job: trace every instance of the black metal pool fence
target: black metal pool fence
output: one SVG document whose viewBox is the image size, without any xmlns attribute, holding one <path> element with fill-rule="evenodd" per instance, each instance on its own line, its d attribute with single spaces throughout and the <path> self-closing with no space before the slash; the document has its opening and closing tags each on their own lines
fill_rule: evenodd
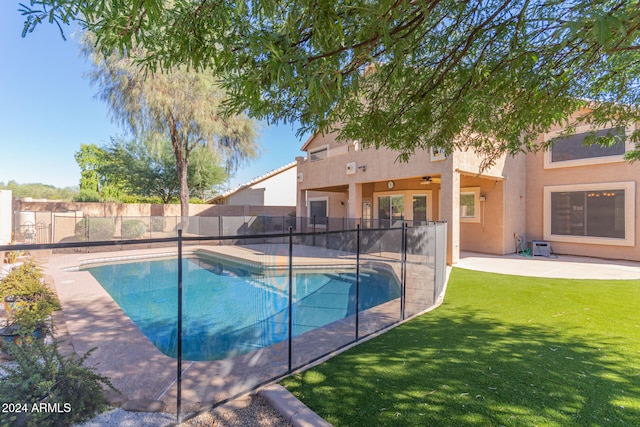
<svg viewBox="0 0 640 427">
<path fill-rule="evenodd" d="M 284 219 L 263 218 L 252 230 L 256 233 L 230 236 L 194 234 L 190 217 L 184 231 L 178 226 L 175 236 L 149 239 L 144 238 L 101 241 L 69 241 L 57 243 L 0 246 L 0 252 L 14 251 L 44 258 L 48 274 L 56 284 L 75 351 L 81 353 L 98 341 L 105 349 L 102 357 L 100 345 L 89 360 L 99 362 L 98 370 L 109 377 L 122 392 L 138 395 L 136 381 L 156 381 L 150 388 L 163 393 L 143 397 L 174 402 L 178 422 L 182 421 L 183 412 L 199 413 L 217 406 L 320 360 L 434 306 L 441 299 L 445 287 L 447 224 L 443 222 L 429 222 L 419 226 L 402 221 L 382 228 L 364 227 L 360 221 L 343 221 L 340 230 L 331 232 L 328 219 L 322 228 L 312 219 L 293 218 L 301 231 L 295 231 L 291 222 L 282 222 L 288 229 L 278 233 L 270 225 Z M 241 334 L 249 351 L 226 360 L 210 361 L 183 360 L 183 314 L 196 304 L 211 306 L 211 321 L 230 314 L 229 308 L 217 312 L 215 300 L 186 301 L 183 292 L 191 284 L 182 280 L 182 257 L 195 252 L 210 255 L 255 270 L 257 275 L 270 278 L 271 284 L 288 303 L 269 313 L 269 307 L 256 308 L 264 318 L 281 319 L 281 340 L 269 341 L 264 337 L 274 331 L 260 331 Z M 175 362 L 175 377 L 148 379 L 149 374 L 136 372 L 140 366 L 149 366 L 157 351 L 144 338 L 143 350 L 127 351 L 129 342 L 111 334 L 127 316 L 116 306 L 105 316 L 91 309 L 115 303 L 109 297 L 107 302 L 85 295 L 86 283 L 77 283 L 73 271 L 85 263 L 114 262 L 136 258 L 152 259 L 170 253 L 177 257 L 177 326 L 177 358 L 162 356 L 154 369 L 166 373 L 166 364 Z M 368 286 L 377 286 L 368 277 L 377 270 L 393 278 L 399 292 L 384 300 L 368 301 Z M 333 289 L 328 292 L 299 293 L 305 285 L 302 272 L 322 272 Z M 104 324 L 110 326 L 89 341 L 89 328 Z M 126 354 L 113 370 L 108 369 L 114 355 Z M 331 310 L 341 313 L 336 319 L 326 315 Z M 336 299 L 335 292 L 349 295 L 344 299 Z M 273 324 L 265 321 L 261 327 L 274 328 Z M 81 343 L 73 340 L 76 333 L 82 336 Z M 203 341 L 218 342 L 206 336 Z M 144 379 L 137 380 L 137 375 L 145 375 Z"/>
<path fill-rule="evenodd" d="M 186 235 L 215 236 L 245 236 L 286 233 L 291 228 L 296 232 L 305 233 L 309 232 L 355 230 L 359 225 L 362 229 L 385 228 L 398 228 L 405 224 L 411 226 L 426 225 L 428 221 L 414 221 L 383 219 L 357 219 L 351 218 L 278 216 L 260 215 L 212 216 L 197 216 L 186 218 L 175 216 L 127 216 L 83 217 L 81 212 L 16 212 L 13 233 L 15 241 L 31 244 L 42 244 L 81 241 L 100 241 L 116 239 L 124 240 L 175 237 L 180 227 Z"/>
</svg>

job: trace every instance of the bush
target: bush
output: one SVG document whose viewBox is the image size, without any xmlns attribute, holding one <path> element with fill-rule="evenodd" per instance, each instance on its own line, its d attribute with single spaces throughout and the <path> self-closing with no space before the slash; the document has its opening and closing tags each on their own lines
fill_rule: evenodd
<svg viewBox="0 0 640 427">
<path fill-rule="evenodd" d="M 115 225 L 112 219 L 108 218 L 90 217 L 85 217 L 75 225 L 75 235 L 78 241 L 99 241 L 112 239 L 115 233 Z"/>
<path fill-rule="evenodd" d="M 156 216 L 150 218 L 150 228 L 152 232 L 163 232 L 166 226 L 166 221 L 164 217 Z"/>
<path fill-rule="evenodd" d="M 163 203 L 161 198 L 153 196 L 148 196 L 128 195 L 126 194 L 119 197 L 118 201 L 122 203 L 139 204 L 147 204 L 145 203 L 154 204 L 161 204 Z"/>
<path fill-rule="evenodd" d="M 121 228 L 121 237 L 125 239 L 136 239 L 141 237 L 145 235 L 147 231 L 147 225 L 141 220 L 123 220 Z"/>
<path fill-rule="evenodd" d="M 267 228 L 267 226 L 270 222 L 270 218 L 265 216 L 257 216 L 251 223 L 249 226 L 249 231 L 253 234 L 261 234 L 265 232 Z"/>
<path fill-rule="evenodd" d="M 9 313 L 8 326 L 9 330 L 21 336 L 32 335 L 36 330 L 46 335 L 50 323 L 49 318 L 52 312 L 61 309 L 56 294 L 45 284 L 41 272 L 31 260 L 14 269 L 4 278 L 0 282 L 0 295 L 2 299 L 15 306 Z"/>
<path fill-rule="evenodd" d="M 94 369 L 82 366 L 95 347 L 80 358 L 75 353 L 65 358 L 59 353 L 57 341 L 50 344 L 37 340 L 31 344 L 19 346 L 9 345 L 9 351 L 15 362 L 11 365 L 0 365 L 0 372 L 4 378 L 0 383 L 0 401 L 10 404 L 19 404 L 20 413 L 13 406 L 12 411 L 1 411 L 0 416 L 0 425 L 53 426 L 66 426 L 86 420 L 107 409 L 108 405 L 106 400 L 103 386 L 117 391 L 107 377 L 96 374 Z M 38 410 L 44 407 L 48 410 Z"/>
<path fill-rule="evenodd" d="M 75 203 L 76 202 L 99 202 L 103 201 L 101 196 L 97 191 L 93 190 L 82 189 L 74 198 Z"/>
</svg>

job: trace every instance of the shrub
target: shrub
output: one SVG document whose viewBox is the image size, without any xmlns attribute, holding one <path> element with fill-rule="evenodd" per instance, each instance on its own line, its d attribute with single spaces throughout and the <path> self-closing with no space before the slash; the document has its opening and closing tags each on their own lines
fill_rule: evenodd
<svg viewBox="0 0 640 427">
<path fill-rule="evenodd" d="M 115 225 L 112 219 L 108 218 L 90 217 L 85 217 L 76 224 L 75 229 L 75 236 L 80 241 L 95 241 L 108 240 L 112 239 L 115 233 Z"/>
<path fill-rule="evenodd" d="M 257 216 L 251 223 L 249 226 L 249 231 L 253 234 L 260 234 L 265 232 L 267 228 L 267 226 L 270 222 L 270 218 L 265 216 Z"/>
<path fill-rule="evenodd" d="M 163 203 L 161 198 L 153 196 L 146 196 L 130 195 L 124 194 L 119 197 L 118 201 L 122 203 L 139 204 L 161 204 Z"/>
<path fill-rule="evenodd" d="M 81 189 L 79 193 L 74 197 L 74 202 L 102 202 L 102 197 L 97 191 L 93 190 Z"/>
<path fill-rule="evenodd" d="M 0 282 L 0 295 L 4 301 L 13 303 L 15 307 L 10 313 L 8 325 L 12 332 L 22 336 L 31 335 L 37 330 L 46 335 L 51 313 L 61 308 L 56 295 L 44 282 L 41 272 L 33 262 L 29 261 L 14 269 L 4 278 Z"/>
<path fill-rule="evenodd" d="M 0 425 L 53 426 L 66 426 L 86 420 L 108 408 L 103 386 L 116 390 L 107 377 L 95 373 L 95 369 L 82 366 L 95 348 L 78 358 L 75 353 L 67 357 L 62 356 L 58 350 L 58 343 L 47 344 L 38 340 L 23 346 L 9 345 L 9 351 L 14 360 L 14 365 L 0 365 L 0 370 L 4 378 L 0 383 L 0 402 L 19 404 L 21 411 L 0 412 Z M 37 410 L 45 406 L 48 410 Z"/>
<path fill-rule="evenodd" d="M 10 252 L 6 252 L 6 256 L 5 256 L 7 263 L 12 264 L 16 262 L 18 257 L 22 255 L 23 254 L 22 251 L 8 251 Z"/>
<path fill-rule="evenodd" d="M 152 232 L 163 232 L 166 226 L 166 221 L 164 217 L 156 216 L 150 218 L 150 228 Z"/>
<path fill-rule="evenodd" d="M 144 236 L 147 231 L 147 225 L 141 220 L 123 220 L 121 227 L 121 237 L 125 239 L 136 239 Z"/>
</svg>

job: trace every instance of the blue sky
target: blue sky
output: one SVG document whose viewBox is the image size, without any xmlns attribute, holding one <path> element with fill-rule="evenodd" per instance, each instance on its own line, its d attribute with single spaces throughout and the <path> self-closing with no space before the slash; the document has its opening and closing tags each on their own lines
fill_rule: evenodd
<svg viewBox="0 0 640 427">
<path fill-rule="evenodd" d="M 109 138 L 124 132 L 109 120 L 107 105 L 93 97 L 97 91 L 84 76 L 89 68 L 85 60 L 79 56 L 79 49 L 71 28 L 64 29 L 68 41 L 63 41 L 56 26 L 45 24 L 25 38 L 21 37 L 23 19 L 17 10 L 18 2 L 2 0 L 0 4 L 0 182 L 16 181 L 20 183 L 38 182 L 63 187 L 78 185 L 80 172 L 73 155 L 83 143 L 102 145 L 109 142 Z M 228 185 L 233 188 L 263 174 L 293 161 L 300 153 L 299 149 L 306 140 L 307 134 L 300 139 L 295 136 L 295 129 L 288 125 L 269 127 L 263 125 L 260 138 L 261 156 L 238 170 Z"/>
</svg>

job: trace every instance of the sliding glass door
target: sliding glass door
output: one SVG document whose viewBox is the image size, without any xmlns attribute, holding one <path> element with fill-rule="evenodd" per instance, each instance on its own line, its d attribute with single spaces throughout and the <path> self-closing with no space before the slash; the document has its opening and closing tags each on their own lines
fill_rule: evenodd
<svg viewBox="0 0 640 427">
<path fill-rule="evenodd" d="M 404 217 L 404 195 L 390 195 L 388 196 L 378 196 L 378 217 L 380 221 L 380 227 L 387 228 L 393 226 L 398 221 L 402 221 Z"/>
</svg>

